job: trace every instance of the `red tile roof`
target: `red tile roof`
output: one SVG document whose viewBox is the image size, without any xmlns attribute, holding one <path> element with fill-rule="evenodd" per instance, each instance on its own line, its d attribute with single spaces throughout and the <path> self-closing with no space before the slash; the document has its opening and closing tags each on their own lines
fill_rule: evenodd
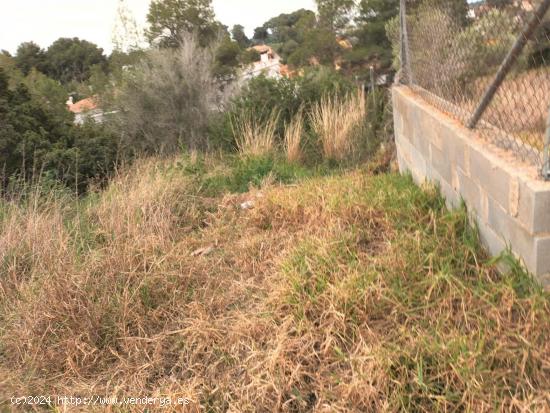
<svg viewBox="0 0 550 413">
<path fill-rule="evenodd" d="M 84 99 L 77 102 L 71 105 L 69 103 L 68 108 L 71 112 L 72 112 L 76 114 L 96 109 L 98 108 L 96 100 L 92 97 L 90 98 Z"/>
</svg>

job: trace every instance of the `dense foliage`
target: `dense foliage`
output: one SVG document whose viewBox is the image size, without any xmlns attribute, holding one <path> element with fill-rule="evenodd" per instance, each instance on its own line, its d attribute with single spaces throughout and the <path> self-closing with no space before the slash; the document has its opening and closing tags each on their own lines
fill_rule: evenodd
<svg viewBox="0 0 550 413">
<path fill-rule="evenodd" d="M 114 169 L 118 150 L 116 138 L 105 129 L 95 125 L 74 126 L 72 116 L 63 106 L 53 100 L 47 102 L 40 95 L 40 84 L 48 87 L 48 80 L 40 79 L 40 75 L 36 74 L 38 86 L 31 91 L 23 82 L 11 89 L 8 75 L 0 67 L 0 153 L 2 186 L 4 190 L 12 178 L 31 180 L 50 178 L 58 180 L 71 187 L 83 191 L 94 180 L 103 181 Z M 33 84 L 30 80 L 26 79 L 28 83 Z"/>
<path fill-rule="evenodd" d="M 107 69 L 107 57 L 103 54 L 103 50 L 93 43 L 77 38 L 60 38 L 53 43 L 46 51 L 33 42 L 22 43 L 18 48 L 15 60 L 17 66 L 26 76 L 33 68 L 63 83 L 68 83 L 72 81 L 80 82 L 88 80 L 92 74 L 93 68 L 98 66 L 104 73 Z"/>
<path fill-rule="evenodd" d="M 213 112 L 218 111 L 218 107 L 223 100 L 221 91 L 222 83 L 213 73 L 216 57 L 212 49 L 200 47 L 195 37 L 189 35 L 181 37 L 179 49 L 169 48 L 150 50 L 138 64 L 124 73 L 111 102 L 106 102 L 112 111 L 117 112 L 114 118 L 114 125 L 124 139 L 125 144 L 137 153 L 172 153 L 180 149 L 207 149 L 209 140 L 205 130 Z"/>
<path fill-rule="evenodd" d="M 163 47 L 178 47 L 180 37 L 182 33 L 193 33 L 198 36 L 199 42 L 203 47 L 215 40 L 222 28 L 221 24 L 216 21 L 214 11 L 212 7 L 211 0 L 153 0 L 150 5 L 149 12 L 147 16 L 147 20 L 150 26 L 147 36 L 151 44 L 157 44 Z"/>
</svg>

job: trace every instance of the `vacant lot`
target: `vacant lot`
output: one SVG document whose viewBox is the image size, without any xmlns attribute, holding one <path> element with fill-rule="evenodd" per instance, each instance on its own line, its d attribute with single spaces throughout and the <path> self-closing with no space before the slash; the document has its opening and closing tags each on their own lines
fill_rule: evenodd
<svg viewBox="0 0 550 413">
<path fill-rule="evenodd" d="M 345 171 L 303 169 L 268 158 L 226 159 L 187 157 L 168 161 L 146 160 L 120 176 L 105 190 L 79 201 L 55 191 L 45 198 L 37 193 L 0 205 L 0 398 L 9 412 L 9 396 L 37 394 L 186 397 L 192 402 L 185 410 L 166 408 L 161 411 L 284 411 L 289 412 L 328 411 L 544 411 L 550 401 L 550 307 L 548 298 L 509 257 L 510 273 L 501 277 L 479 247 L 476 232 L 468 223 L 466 211 L 448 213 L 435 188 L 418 189 L 407 176 L 373 173 L 370 167 Z M 115 406 L 111 412 L 143 411 L 143 407 Z M 86 406 L 81 411 L 106 411 L 104 406 Z M 249 181 L 256 182 L 256 188 L 246 192 Z"/>
</svg>

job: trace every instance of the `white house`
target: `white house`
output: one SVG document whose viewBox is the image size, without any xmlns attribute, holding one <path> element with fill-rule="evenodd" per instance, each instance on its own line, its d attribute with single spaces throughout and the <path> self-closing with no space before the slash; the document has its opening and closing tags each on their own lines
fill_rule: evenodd
<svg viewBox="0 0 550 413">
<path fill-rule="evenodd" d="M 104 122 L 106 116 L 116 113 L 116 111 L 110 112 L 105 113 L 102 109 L 98 107 L 97 98 L 93 97 L 81 100 L 73 104 L 73 99 L 71 95 L 66 103 L 68 110 L 72 112 L 75 116 L 74 123 L 78 125 L 84 124 L 87 120 L 91 120 L 95 122 L 100 124 Z"/>
<path fill-rule="evenodd" d="M 286 66 L 281 64 L 281 57 L 269 46 L 263 45 L 252 46 L 251 50 L 256 50 L 260 55 L 260 60 L 252 63 L 244 68 L 241 74 L 241 78 L 244 80 L 248 80 L 261 75 L 264 75 L 269 78 L 281 78 L 287 69 Z"/>
</svg>

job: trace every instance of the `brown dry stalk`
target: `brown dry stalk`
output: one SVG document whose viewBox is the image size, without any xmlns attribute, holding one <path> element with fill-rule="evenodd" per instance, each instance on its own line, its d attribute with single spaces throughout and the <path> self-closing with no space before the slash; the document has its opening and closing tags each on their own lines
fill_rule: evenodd
<svg viewBox="0 0 550 413">
<path fill-rule="evenodd" d="M 271 153 L 274 148 L 276 134 L 276 130 L 279 118 L 279 111 L 273 110 L 264 122 L 252 113 L 248 112 L 244 112 L 232 119 L 231 125 L 239 153 L 245 156 L 262 156 Z"/>
<path fill-rule="evenodd" d="M 323 147 L 323 153 L 327 159 L 344 160 L 353 152 L 355 148 L 357 132 L 365 118 L 366 112 L 366 105 L 364 91 L 359 91 L 355 94 L 352 94 L 342 98 L 338 96 L 325 96 L 313 109 L 310 115 L 311 123 L 321 142 Z"/>
<path fill-rule="evenodd" d="M 285 129 L 284 144 L 285 153 L 287 158 L 290 162 L 297 162 L 301 161 L 303 156 L 302 149 L 302 138 L 304 131 L 304 121 L 303 108 L 300 108 L 298 112 L 286 127 Z"/>
</svg>

